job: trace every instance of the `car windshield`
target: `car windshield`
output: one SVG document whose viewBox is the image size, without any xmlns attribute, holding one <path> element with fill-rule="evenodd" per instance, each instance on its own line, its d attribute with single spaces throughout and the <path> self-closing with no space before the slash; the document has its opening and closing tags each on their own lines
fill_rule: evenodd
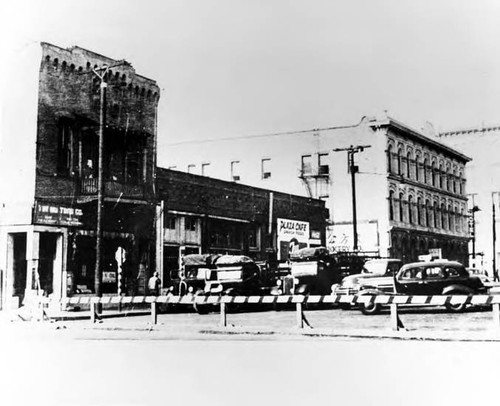
<svg viewBox="0 0 500 406">
<path fill-rule="evenodd" d="M 369 261 L 367 262 L 366 262 L 363 268 L 363 273 L 368 273 L 373 274 L 382 275 L 386 273 L 387 266 L 387 262 L 383 261 Z"/>
</svg>

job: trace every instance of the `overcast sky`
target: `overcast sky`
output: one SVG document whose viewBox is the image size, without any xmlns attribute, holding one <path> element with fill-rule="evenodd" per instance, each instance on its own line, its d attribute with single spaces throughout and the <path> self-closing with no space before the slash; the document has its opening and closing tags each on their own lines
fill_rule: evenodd
<svg viewBox="0 0 500 406">
<path fill-rule="evenodd" d="M 419 129 L 429 120 L 437 129 L 459 128 L 500 122 L 500 2 L 496 0 L 448 0 L 444 1 L 362 0 L 178 0 L 65 0 L 21 1 L 2 1 L 0 8 L 0 28 L 2 55 L 30 43 L 45 41 L 64 47 L 78 45 L 116 59 L 126 59 L 132 63 L 138 73 L 156 80 L 162 90 L 159 111 L 160 165 L 162 147 L 171 142 L 186 140 L 246 135 L 315 128 L 356 123 L 364 116 L 387 110 L 391 116 Z"/>
</svg>

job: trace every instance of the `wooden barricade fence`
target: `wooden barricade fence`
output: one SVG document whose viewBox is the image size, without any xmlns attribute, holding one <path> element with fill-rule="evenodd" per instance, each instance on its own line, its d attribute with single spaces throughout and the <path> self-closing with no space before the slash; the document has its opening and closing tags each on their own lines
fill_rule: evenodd
<svg viewBox="0 0 500 406">
<path fill-rule="evenodd" d="M 264 296 L 176 296 L 172 295 L 160 296 L 118 296 L 96 297 L 73 297 L 61 299 L 56 303 L 63 306 L 72 305 L 90 305 L 90 321 L 94 324 L 99 317 L 97 313 L 97 304 L 108 305 L 116 305 L 151 304 L 151 324 L 157 324 L 158 318 L 158 304 L 185 305 L 208 305 L 219 306 L 220 312 L 220 324 L 223 328 L 227 326 L 227 304 L 233 304 L 254 306 L 265 304 L 295 304 L 296 310 L 296 326 L 302 329 L 307 321 L 304 316 L 303 304 L 348 304 L 352 305 L 363 304 L 377 304 L 390 307 L 392 329 L 396 331 L 403 327 L 399 315 L 399 306 L 444 306 L 448 304 L 485 305 L 492 306 L 493 320 L 496 327 L 500 330 L 500 295 L 446 295 L 424 296 L 388 295 L 332 295 L 323 296 L 315 295 L 306 296 L 298 295 Z M 37 298 L 38 307 L 53 304 L 50 298 Z"/>
</svg>

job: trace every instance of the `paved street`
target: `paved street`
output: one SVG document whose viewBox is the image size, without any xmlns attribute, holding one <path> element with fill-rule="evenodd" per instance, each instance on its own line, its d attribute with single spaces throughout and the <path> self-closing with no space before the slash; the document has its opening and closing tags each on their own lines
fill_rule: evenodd
<svg viewBox="0 0 500 406">
<path fill-rule="evenodd" d="M 187 405 L 236 405 L 241 406 L 277 404 L 296 405 L 344 404 L 349 405 L 457 405 L 489 403 L 498 396 L 498 378 L 491 366 L 500 363 L 499 343 L 489 343 L 383 340 L 293 340 L 265 341 L 213 340 L 208 335 L 202 340 L 59 340 L 55 336 L 42 340 L 33 340 L 28 337 L 11 340 L 2 338 L 2 405 L 92 406 L 101 405 L 128 405 L 132 406 L 168 404 Z"/>
<path fill-rule="evenodd" d="M 389 325 L 389 313 L 366 317 L 356 310 L 344 311 L 337 309 L 307 311 L 306 316 L 313 329 L 304 329 L 305 335 L 295 328 L 295 311 L 269 311 L 228 314 L 228 329 L 218 328 L 219 315 L 215 313 L 203 316 L 193 313 L 160 314 L 158 326 L 151 326 L 147 315 L 103 319 L 102 323 L 91 324 L 89 320 L 49 322 L 3 322 L 0 346 L 5 363 L 2 378 L 2 405 L 92 406 L 99 405 L 156 405 L 174 402 L 180 405 L 195 405 L 316 404 L 379 405 L 421 405 L 466 404 L 490 401 L 496 397 L 498 379 L 491 366 L 500 363 L 499 342 L 486 342 L 500 337 L 500 333 L 492 328 L 492 313 L 488 311 L 471 311 L 461 314 L 450 314 L 438 308 L 405 310 L 401 316 L 410 331 L 397 333 L 397 340 Z M 427 336 L 430 340 L 404 339 Z"/>
</svg>

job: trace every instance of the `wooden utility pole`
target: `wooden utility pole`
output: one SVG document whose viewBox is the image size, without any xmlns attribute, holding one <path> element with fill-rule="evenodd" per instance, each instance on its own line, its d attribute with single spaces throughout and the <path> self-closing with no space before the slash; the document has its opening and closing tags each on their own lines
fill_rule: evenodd
<svg viewBox="0 0 500 406">
<path fill-rule="evenodd" d="M 106 116 L 106 89 L 107 85 L 105 81 L 105 76 L 108 69 L 106 66 L 101 76 L 95 71 L 96 75 L 101 79 L 100 88 L 100 112 L 99 131 L 98 164 L 97 218 L 96 233 L 96 251 L 95 274 L 95 295 L 101 298 L 102 294 L 102 239 L 103 234 L 102 225 L 102 218 L 104 206 L 104 192 L 103 169 L 104 139 L 104 132 Z"/>
<path fill-rule="evenodd" d="M 496 249 L 496 219 L 495 198 L 495 194 L 499 192 L 492 192 L 491 197 L 492 195 L 492 250 L 492 271 L 495 283 L 499 280 L 498 273 L 496 267 L 496 254 L 497 256 Z"/>
<path fill-rule="evenodd" d="M 332 150 L 335 152 L 347 151 L 348 157 L 348 172 L 350 172 L 351 176 L 352 202 L 352 210 L 353 232 L 353 251 L 357 251 L 358 249 L 357 217 L 356 200 L 356 193 L 355 174 L 359 171 L 359 167 L 354 164 L 354 154 L 359 152 L 363 152 L 365 148 L 370 148 L 372 145 L 364 145 L 352 146 L 345 148 L 337 148 Z"/>
</svg>

